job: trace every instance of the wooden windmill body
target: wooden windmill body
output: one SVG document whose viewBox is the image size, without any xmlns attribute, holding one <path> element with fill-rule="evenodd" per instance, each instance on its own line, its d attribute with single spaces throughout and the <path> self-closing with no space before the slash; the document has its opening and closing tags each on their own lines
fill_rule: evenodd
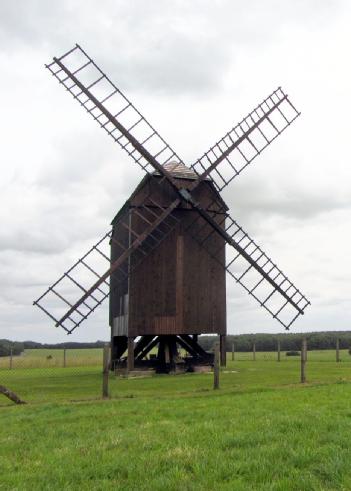
<svg viewBox="0 0 351 491">
<path fill-rule="evenodd" d="M 191 369 L 198 363 L 211 363 L 213 356 L 202 349 L 197 339 L 198 334 L 219 334 L 222 346 L 222 365 L 225 362 L 226 308 L 226 277 L 236 282 L 286 329 L 303 313 L 310 302 L 231 215 L 220 193 L 252 163 L 300 114 L 280 86 L 274 91 L 191 165 L 185 165 L 180 157 L 80 46 L 76 46 L 46 66 L 50 72 L 99 125 L 147 174 L 112 222 L 112 227 L 72 266 L 33 303 L 69 334 L 79 326 L 109 297 L 110 303 L 110 322 L 112 349 L 112 366 L 123 364 L 132 369 L 135 364 L 154 366 L 163 372 L 174 369 L 180 358 L 179 349 L 183 352 L 182 364 Z M 102 249 L 107 243 L 108 253 Z"/>
<path fill-rule="evenodd" d="M 217 260 L 223 263 L 225 259 L 225 241 L 218 235 L 212 236 L 212 246 L 217 252 L 216 259 L 193 238 L 194 210 L 185 203 L 180 203 L 173 213 L 179 221 L 159 246 L 149 253 L 133 271 L 134 258 L 132 253 L 125 266 L 132 271 L 123 281 L 115 281 L 111 275 L 110 314 L 112 360 L 117 363 L 121 363 L 121 358 L 129 342 L 129 366 L 145 364 L 145 358 L 151 350 L 157 353 L 147 364 L 155 365 L 160 371 L 167 371 L 175 362 L 178 352 L 177 345 L 187 350 L 187 366 L 209 362 L 213 359 L 210 354 L 204 352 L 198 344 L 196 337 L 202 334 L 220 334 L 221 344 L 224 348 L 226 329 L 226 283 L 225 271 Z M 143 219 L 137 213 L 140 206 L 146 207 L 152 217 L 153 201 L 167 209 L 172 200 L 172 191 L 166 181 L 160 185 L 154 180 L 146 176 L 112 221 L 112 237 L 127 246 L 132 242 L 131 230 L 143 229 Z M 218 222 L 225 226 L 224 213 L 227 209 L 211 180 L 207 179 L 197 188 L 196 199 L 204 207 L 220 199 L 221 207 L 217 214 Z M 182 164 L 171 162 L 166 167 L 182 186 L 196 179 L 196 174 Z M 111 241 L 111 262 L 117 261 L 120 251 L 117 242 Z M 121 215 L 127 215 L 130 229 L 121 225 Z M 139 339 L 136 345 L 137 361 L 131 348 L 135 339 Z M 208 230 L 204 229 L 201 235 L 205 235 Z M 222 363 L 226 362 L 223 355 Z M 141 345 L 143 349 L 137 349 Z"/>
</svg>

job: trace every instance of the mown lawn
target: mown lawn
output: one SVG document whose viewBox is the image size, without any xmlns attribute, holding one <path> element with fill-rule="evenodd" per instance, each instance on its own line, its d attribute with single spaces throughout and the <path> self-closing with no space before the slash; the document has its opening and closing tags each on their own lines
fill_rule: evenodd
<svg viewBox="0 0 351 491">
<path fill-rule="evenodd" d="M 299 360 L 283 358 L 281 363 L 257 353 L 257 361 L 250 360 L 250 354 L 229 364 L 221 374 L 221 387 L 219 391 L 212 391 L 212 374 L 194 374 L 134 379 L 110 378 L 111 400 L 99 400 L 101 389 L 101 369 L 97 367 L 40 369 L 6 371 L 8 384 L 31 404 L 15 407 L 0 398 L 0 489 L 59 489 L 184 490 L 351 490 L 351 357 L 343 353 L 343 362 L 336 364 L 334 352 L 310 352 L 307 368 L 307 385 L 299 384 Z M 0 370 L 0 384 L 5 372 Z"/>
</svg>

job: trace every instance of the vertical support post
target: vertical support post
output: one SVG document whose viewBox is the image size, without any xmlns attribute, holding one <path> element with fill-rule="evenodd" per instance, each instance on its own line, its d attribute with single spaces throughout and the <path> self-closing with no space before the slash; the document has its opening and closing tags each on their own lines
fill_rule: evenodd
<svg viewBox="0 0 351 491">
<path fill-rule="evenodd" d="M 232 346 L 232 361 L 236 360 L 235 359 L 235 346 L 233 341 Z"/>
<path fill-rule="evenodd" d="M 220 362 L 221 366 L 225 367 L 226 365 L 226 335 L 220 335 Z"/>
<path fill-rule="evenodd" d="M 63 351 L 63 367 L 66 368 L 66 348 L 64 348 Z"/>
<path fill-rule="evenodd" d="M 220 344 L 216 341 L 214 348 L 214 387 L 213 385 L 214 390 L 220 389 L 219 388 L 219 382 L 220 362 Z"/>
<path fill-rule="evenodd" d="M 340 342 L 338 337 L 336 340 L 336 361 L 337 363 L 340 362 Z"/>
<path fill-rule="evenodd" d="M 281 348 L 280 341 L 278 338 L 277 345 L 277 361 L 280 362 L 281 360 Z"/>
<path fill-rule="evenodd" d="M 305 383 L 306 381 L 306 370 L 307 350 L 307 340 L 305 337 L 302 339 L 301 356 L 301 383 Z"/>
<path fill-rule="evenodd" d="M 253 361 L 256 361 L 256 344 L 254 340 L 253 345 Z"/>
<path fill-rule="evenodd" d="M 128 343 L 127 347 L 128 351 L 127 358 L 127 372 L 134 370 L 134 338 L 132 337 L 128 337 Z"/>
<path fill-rule="evenodd" d="M 109 381 L 109 365 L 110 351 L 110 347 L 109 343 L 104 344 L 103 353 L 103 378 L 102 393 L 102 397 L 105 399 L 109 397 L 108 383 Z"/>
<path fill-rule="evenodd" d="M 13 348 L 10 348 L 10 351 L 9 366 L 10 371 L 13 367 Z"/>
</svg>

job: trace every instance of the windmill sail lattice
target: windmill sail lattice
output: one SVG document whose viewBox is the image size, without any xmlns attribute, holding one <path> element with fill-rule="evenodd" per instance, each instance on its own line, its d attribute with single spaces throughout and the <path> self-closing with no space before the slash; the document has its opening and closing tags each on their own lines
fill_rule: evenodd
<svg viewBox="0 0 351 491">
<path fill-rule="evenodd" d="M 263 250 L 226 211 L 221 222 L 225 225 L 225 230 L 236 243 L 259 268 L 255 268 L 249 259 L 232 246 L 227 248 L 226 261 L 220 261 L 220 250 L 212 247 L 211 238 L 215 232 L 202 217 L 197 217 L 190 225 L 187 231 L 205 248 L 212 257 L 216 259 L 232 278 L 239 284 L 266 310 L 281 324 L 288 329 L 299 315 L 303 314 L 310 302 Z M 214 217 L 215 213 L 208 211 Z"/>
<path fill-rule="evenodd" d="M 184 166 L 177 154 L 86 53 L 79 45 L 46 66 L 49 70 L 110 136 L 160 185 L 167 181 L 173 193 L 173 201 L 166 207 L 158 203 L 150 204 L 148 196 L 134 212 L 140 215 L 143 225 L 142 230 L 134 231 L 122 216 L 120 224 L 129 229 L 129 244 L 117 244 L 121 249 L 118 259 L 113 261 L 97 247 L 107 240 L 117 241 L 109 232 L 81 259 L 35 302 L 45 312 L 69 333 L 84 321 L 109 294 L 109 278 L 112 273 L 115 280 L 120 274 L 121 280 L 131 273 L 126 266 L 131 253 L 141 261 L 132 261 L 135 267 L 176 227 L 177 221 L 173 212 L 180 203 L 185 203 L 197 213 L 190 227 L 191 234 L 227 271 L 235 280 L 283 325 L 288 328 L 297 317 L 303 313 L 309 302 L 285 275 L 225 210 L 218 199 L 204 209 L 194 198 L 194 192 L 204 179 L 211 179 L 219 192 L 225 187 L 251 163 L 254 159 L 300 115 L 281 88 L 273 92 L 199 159 L 194 163 L 189 171 L 193 176 L 184 188 L 184 182 L 176 179 L 170 162 L 174 160 Z M 210 239 L 213 234 L 219 235 L 229 247 L 229 259 L 225 262 L 219 259 L 218 251 L 213 250 Z M 43 304 L 52 295 L 63 302 L 66 313 L 53 315 Z M 78 289 L 79 295 L 73 300 L 58 292 L 58 285 L 67 280 Z M 72 276 L 81 267 L 95 277 L 90 286 L 84 286 Z M 97 270 L 86 261 L 96 253 L 105 259 L 105 271 Z M 223 214 L 223 223 L 219 223 L 215 216 L 216 212 Z"/>
<path fill-rule="evenodd" d="M 114 226 L 123 228 L 128 231 L 129 241 L 118 240 L 110 230 L 79 259 L 52 285 L 33 303 L 44 312 L 55 322 L 56 326 L 60 326 L 69 334 L 81 324 L 107 298 L 110 292 L 110 277 L 113 272 L 115 282 L 124 281 L 143 260 L 153 250 L 169 235 L 178 222 L 177 218 L 168 211 L 164 210 L 155 200 L 149 197 L 147 201 L 148 207 L 145 203 L 131 212 L 139 218 L 137 231 L 133 228 L 130 214 L 126 213 L 122 214 Z M 118 260 L 111 265 L 109 246 L 112 240 L 118 252 Z M 133 253 L 133 269 L 128 267 L 128 259 Z M 178 204 L 179 200 L 174 201 L 174 207 Z"/>
<path fill-rule="evenodd" d="M 269 145 L 300 115 L 300 114 L 280 87 L 267 97 L 221 139 L 206 152 L 190 167 L 202 178 L 209 176 L 220 192 L 225 187 L 236 177 Z"/>
<path fill-rule="evenodd" d="M 166 142 L 148 121 L 142 115 L 131 102 L 116 86 L 78 44 L 72 49 L 46 66 L 63 86 L 107 133 L 139 165 L 147 172 L 154 170 L 149 162 L 131 140 L 135 139 L 145 151 L 162 165 L 172 160 L 181 161 L 180 157 Z M 128 132 L 127 137 L 124 133 L 124 129 Z"/>
</svg>

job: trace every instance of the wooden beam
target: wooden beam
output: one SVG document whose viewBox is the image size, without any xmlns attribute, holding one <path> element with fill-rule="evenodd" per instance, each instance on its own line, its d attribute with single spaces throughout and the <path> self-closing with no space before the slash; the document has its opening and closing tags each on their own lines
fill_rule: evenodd
<svg viewBox="0 0 351 491">
<path fill-rule="evenodd" d="M 4 386 L 0 385 L 0 393 L 4 395 L 17 404 L 26 404 L 26 402 L 22 400 L 13 392 Z"/>
<path fill-rule="evenodd" d="M 301 380 L 300 378 L 301 383 L 305 383 L 306 381 L 306 371 L 307 351 L 307 340 L 305 337 L 302 339 L 301 356 Z"/>
<path fill-rule="evenodd" d="M 214 390 L 220 389 L 219 388 L 219 382 L 220 362 L 220 344 L 216 341 L 214 348 L 214 387 L 213 385 Z"/>
<path fill-rule="evenodd" d="M 225 367 L 226 365 L 226 335 L 220 335 L 220 362 L 221 366 Z"/>
<path fill-rule="evenodd" d="M 128 372 L 134 370 L 134 337 L 130 337 L 129 335 L 127 343 L 128 348 L 127 363 L 127 370 Z"/>
<path fill-rule="evenodd" d="M 176 284 L 175 286 L 176 290 L 176 323 L 177 331 L 180 332 L 183 330 L 184 316 L 184 238 L 181 234 L 177 236 L 176 253 L 176 276 L 175 280 Z"/>
<path fill-rule="evenodd" d="M 336 340 L 336 361 L 337 363 L 340 362 L 340 342 L 338 337 Z"/>
<path fill-rule="evenodd" d="M 102 397 L 105 399 L 109 397 L 109 392 L 108 388 L 109 376 L 110 354 L 110 347 L 109 343 L 104 344 L 103 353 L 103 376 L 102 393 Z"/>
<path fill-rule="evenodd" d="M 156 346 L 159 342 L 159 337 L 155 337 L 151 336 L 153 338 L 150 343 L 138 354 L 136 358 L 137 360 L 141 360 Z"/>
</svg>

